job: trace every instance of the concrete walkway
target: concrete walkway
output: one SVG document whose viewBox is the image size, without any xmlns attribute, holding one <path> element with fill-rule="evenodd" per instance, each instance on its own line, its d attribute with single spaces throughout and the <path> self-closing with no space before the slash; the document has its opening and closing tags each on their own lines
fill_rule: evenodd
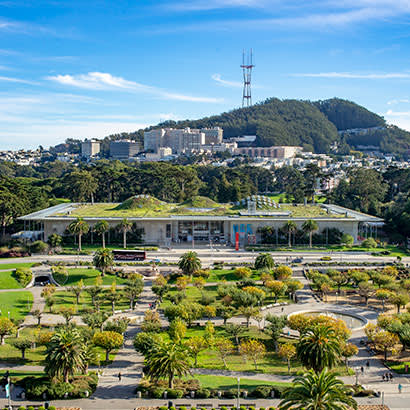
<svg viewBox="0 0 410 410">
<path fill-rule="evenodd" d="M 151 289 L 152 285 L 151 279 L 144 282 L 144 287 L 136 305 L 135 312 L 126 314 L 119 315 L 129 317 L 134 321 L 129 326 L 125 335 L 123 348 L 119 350 L 112 364 L 105 368 L 102 375 L 99 380 L 98 386 L 92 398 L 101 399 L 128 399 L 135 398 L 135 389 L 142 374 L 144 358 L 137 353 L 133 346 L 133 340 L 135 336 L 140 330 L 140 324 L 143 319 L 145 311 L 149 309 L 149 304 L 154 302 L 156 298 Z M 119 381 L 118 375 L 120 372 L 122 376 L 121 381 Z"/>
</svg>

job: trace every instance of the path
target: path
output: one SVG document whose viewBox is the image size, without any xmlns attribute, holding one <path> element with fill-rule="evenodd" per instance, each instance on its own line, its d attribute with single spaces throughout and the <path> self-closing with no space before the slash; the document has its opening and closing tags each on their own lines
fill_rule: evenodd
<svg viewBox="0 0 410 410">
<path fill-rule="evenodd" d="M 154 302 L 156 298 L 151 289 L 152 284 L 152 280 L 145 280 L 143 290 L 139 298 L 134 312 L 120 315 L 130 317 L 134 320 L 128 327 L 124 340 L 124 347 L 117 353 L 114 362 L 105 368 L 102 375 L 99 380 L 98 386 L 92 398 L 101 399 L 126 399 L 135 398 L 135 389 L 139 379 L 142 375 L 143 359 L 135 350 L 133 346 L 133 340 L 135 336 L 140 330 L 140 324 L 143 319 L 145 311 L 149 309 L 149 304 Z M 118 375 L 120 371 L 122 375 L 122 380 L 118 381 Z"/>
</svg>

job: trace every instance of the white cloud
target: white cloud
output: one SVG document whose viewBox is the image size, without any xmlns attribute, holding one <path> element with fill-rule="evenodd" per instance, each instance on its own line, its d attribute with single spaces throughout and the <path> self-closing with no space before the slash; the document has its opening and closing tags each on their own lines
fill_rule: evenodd
<svg viewBox="0 0 410 410">
<path fill-rule="evenodd" d="M 36 83 L 34 82 L 22 79 L 10 77 L 0 76 L 0 81 L 7 82 L 19 83 L 26 84 L 35 85 Z"/>
<path fill-rule="evenodd" d="M 243 83 L 239 82 L 226 80 L 222 79 L 221 74 L 215 73 L 217 74 L 214 74 L 210 77 L 218 84 L 224 86 L 237 88 L 241 88 L 243 87 Z"/>
<path fill-rule="evenodd" d="M 410 73 L 405 72 L 403 73 L 369 73 L 363 74 L 347 72 L 324 72 L 320 73 L 296 73 L 291 76 L 298 77 L 324 78 L 359 79 L 406 79 L 410 78 Z"/>
<path fill-rule="evenodd" d="M 402 103 L 410 103 L 410 100 L 408 99 L 393 99 L 395 100 L 391 100 L 386 103 L 389 105 L 394 105 Z"/>
<path fill-rule="evenodd" d="M 194 96 L 170 92 L 156 87 L 150 86 L 127 80 L 121 77 L 114 76 L 109 73 L 95 72 L 89 72 L 88 74 L 70 75 L 59 75 L 46 77 L 47 79 L 63 85 L 94 90 L 112 90 L 134 92 L 140 92 L 152 95 L 152 96 L 164 99 L 171 100 L 194 102 L 213 103 L 219 103 L 223 102 L 223 99 L 210 97 Z"/>
<path fill-rule="evenodd" d="M 384 116 L 388 122 L 406 130 L 410 131 L 410 111 L 406 111 L 400 112 L 396 111 L 388 110 Z"/>
</svg>

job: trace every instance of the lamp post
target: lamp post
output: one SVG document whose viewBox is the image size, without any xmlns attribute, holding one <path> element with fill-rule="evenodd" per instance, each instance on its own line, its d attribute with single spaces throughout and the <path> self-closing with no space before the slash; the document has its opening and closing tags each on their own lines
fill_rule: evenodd
<svg viewBox="0 0 410 410">
<path fill-rule="evenodd" d="M 240 377 L 237 377 L 238 386 L 236 387 L 238 387 L 237 396 L 237 410 L 241 409 L 240 408 Z"/>
</svg>

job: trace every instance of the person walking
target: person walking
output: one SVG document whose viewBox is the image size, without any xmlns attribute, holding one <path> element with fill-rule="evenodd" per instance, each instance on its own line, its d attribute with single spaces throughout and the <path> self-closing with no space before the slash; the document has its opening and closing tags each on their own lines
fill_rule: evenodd
<svg viewBox="0 0 410 410">
<path fill-rule="evenodd" d="M 402 391 L 402 386 L 399 382 L 398 389 L 398 390 L 401 395 Z"/>
<path fill-rule="evenodd" d="M 120 371 L 118 374 L 118 379 L 120 383 L 122 379 L 122 375 Z"/>
</svg>

